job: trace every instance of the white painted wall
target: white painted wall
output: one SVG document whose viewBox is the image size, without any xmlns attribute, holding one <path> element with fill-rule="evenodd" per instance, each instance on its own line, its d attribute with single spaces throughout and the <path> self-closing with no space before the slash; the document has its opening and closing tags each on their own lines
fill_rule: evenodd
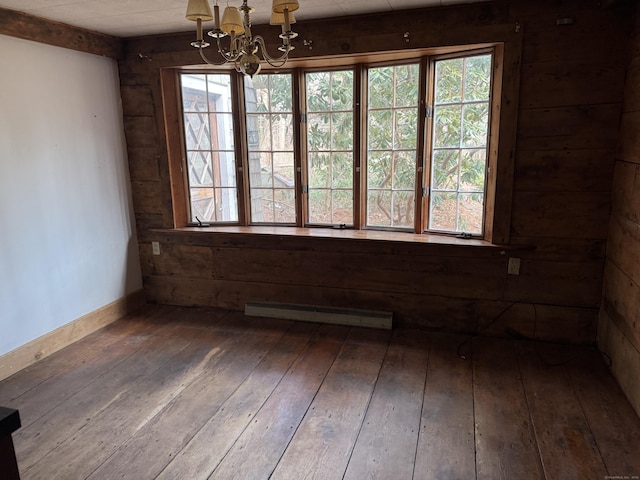
<svg viewBox="0 0 640 480">
<path fill-rule="evenodd" d="M 141 288 L 142 284 L 137 250 L 116 62 L 111 59 L 0 35 L 0 355 Z"/>
</svg>

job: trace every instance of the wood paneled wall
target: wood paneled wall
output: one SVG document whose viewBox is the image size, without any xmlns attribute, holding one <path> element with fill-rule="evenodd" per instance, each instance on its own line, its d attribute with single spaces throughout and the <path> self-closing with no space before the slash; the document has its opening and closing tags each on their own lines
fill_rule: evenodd
<svg viewBox="0 0 640 480">
<path fill-rule="evenodd" d="M 640 16 L 636 15 L 636 24 L 630 51 L 619 142 L 614 169 L 613 196 L 606 260 L 598 339 L 599 347 L 611 357 L 611 369 L 636 410 L 640 415 L 640 319 L 640 110 Z"/>
<path fill-rule="evenodd" d="M 196 50 L 188 46 L 194 34 L 129 39 L 120 67 L 124 114 L 145 289 L 151 302 L 185 305 L 213 305 L 242 310 L 247 299 L 387 310 L 394 312 L 396 324 L 491 334 L 515 333 L 542 339 L 583 343 L 594 342 L 600 302 L 618 125 L 622 107 L 627 49 L 632 24 L 629 5 L 623 2 L 608 8 L 593 0 L 514 0 L 410 12 L 404 19 L 412 25 L 411 47 L 470 42 L 477 32 L 489 32 L 507 24 L 522 32 L 520 97 L 510 227 L 511 245 L 535 247 L 504 254 L 499 250 L 343 239 L 314 239 L 289 236 L 249 234 L 194 234 L 156 230 L 174 227 L 165 130 L 177 128 L 174 118 L 166 126 L 162 114 L 161 67 L 201 64 Z M 297 55 L 342 53 L 345 46 L 353 52 L 404 46 L 402 13 L 392 17 L 370 16 L 330 22 L 301 22 L 295 26 L 303 38 L 313 38 L 313 51 L 296 50 Z M 506 275 L 507 255 L 523 258 L 520 276 Z M 160 241 L 162 255 L 151 256 L 151 241 Z M 573 19 L 570 25 L 556 26 L 557 19 Z"/>
</svg>

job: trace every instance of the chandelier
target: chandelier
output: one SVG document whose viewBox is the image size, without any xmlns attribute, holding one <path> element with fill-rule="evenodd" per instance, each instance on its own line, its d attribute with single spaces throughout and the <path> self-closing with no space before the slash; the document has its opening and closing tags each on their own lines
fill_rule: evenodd
<svg viewBox="0 0 640 480">
<path fill-rule="evenodd" d="M 253 36 L 251 32 L 251 22 L 250 15 L 255 9 L 247 5 L 247 0 L 243 0 L 242 6 L 238 7 L 227 6 L 224 11 L 221 22 L 217 0 L 214 6 L 213 16 L 208 0 L 189 0 L 187 9 L 186 18 L 197 22 L 197 40 L 190 45 L 197 47 L 203 60 L 209 65 L 221 65 L 227 63 L 234 63 L 237 71 L 252 77 L 261 71 L 261 59 L 257 53 L 261 53 L 262 59 L 275 68 L 285 65 L 290 52 L 295 48 L 291 45 L 291 40 L 296 37 L 297 33 L 291 31 L 291 24 L 296 22 L 292 13 L 299 8 L 298 0 L 273 0 L 272 13 L 270 21 L 271 25 L 281 25 L 283 31 L 279 36 L 283 43 L 277 48 L 282 53 L 278 56 L 272 57 L 267 51 L 264 39 L 259 35 Z M 211 45 L 203 39 L 202 21 L 210 21 L 215 18 L 213 30 L 209 31 L 208 35 L 215 39 L 218 52 L 222 57 L 222 61 L 217 62 L 209 60 L 205 55 L 203 49 Z M 228 42 L 224 38 L 229 37 Z"/>
</svg>

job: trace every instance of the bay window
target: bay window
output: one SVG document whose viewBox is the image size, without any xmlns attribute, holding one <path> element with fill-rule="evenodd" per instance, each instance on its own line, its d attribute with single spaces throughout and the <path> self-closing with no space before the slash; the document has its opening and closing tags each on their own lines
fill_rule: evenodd
<svg viewBox="0 0 640 480">
<path fill-rule="evenodd" d="M 254 77 L 239 78 L 235 72 L 192 72 L 180 74 L 183 142 L 186 161 L 189 219 L 191 224 L 283 225 L 407 231 L 417 233 L 433 232 L 481 237 L 484 233 L 490 146 L 494 59 L 493 48 L 476 51 L 418 58 L 380 64 L 361 64 L 263 73 Z"/>
</svg>

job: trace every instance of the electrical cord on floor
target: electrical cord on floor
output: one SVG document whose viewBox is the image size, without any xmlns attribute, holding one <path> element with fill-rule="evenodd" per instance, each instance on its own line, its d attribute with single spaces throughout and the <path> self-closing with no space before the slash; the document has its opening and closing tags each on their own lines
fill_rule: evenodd
<svg viewBox="0 0 640 480">
<path fill-rule="evenodd" d="M 462 342 L 457 346 L 456 353 L 461 359 L 466 360 L 469 356 L 462 354 L 462 348 L 475 337 L 479 336 L 481 332 L 486 330 L 496 323 L 501 317 L 515 305 L 523 302 L 518 300 L 512 302 L 508 305 L 485 326 L 478 329 L 477 333 L 470 335 Z M 527 336 L 516 330 L 509 327 L 505 327 L 505 332 L 512 338 L 525 341 L 534 342 L 540 341 L 536 337 L 536 329 L 538 321 L 537 307 L 535 303 L 525 302 L 532 306 L 534 311 L 534 333 L 533 337 Z M 534 345 L 534 351 L 541 362 L 548 367 L 558 367 L 566 365 L 578 357 L 574 355 L 566 360 L 559 362 L 550 362 L 542 357 L 538 349 Z M 601 355 L 605 358 L 605 363 L 609 369 L 612 365 L 612 360 L 610 356 L 604 352 L 600 351 Z M 560 342 L 550 342 L 548 341 L 544 343 L 561 344 Z"/>
<path fill-rule="evenodd" d="M 462 347 L 473 339 L 473 337 L 477 336 L 483 331 L 487 329 L 497 322 L 506 312 L 512 308 L 516 304 L 521 302 L 519 301 L 514 301 L 506 307 L 485 326 L 478 329 L 477 333 L 471 335 L 460 344 L 458 346 L 456 351 L 459 357 L 466 361 L 467 357 L 461 354 Z"/>
</svg>

